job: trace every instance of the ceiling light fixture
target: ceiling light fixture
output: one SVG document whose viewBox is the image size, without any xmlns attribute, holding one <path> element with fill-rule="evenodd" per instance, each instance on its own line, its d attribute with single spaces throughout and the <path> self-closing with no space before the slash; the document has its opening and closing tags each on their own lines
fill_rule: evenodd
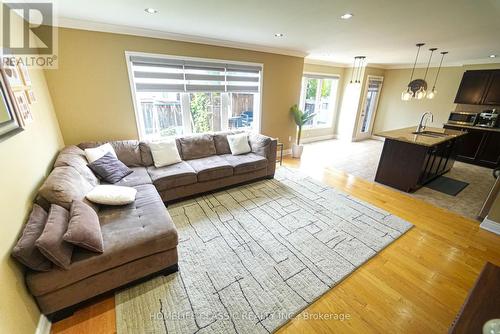
<svg viewBox="0 0 500 334">
<path fill-rule="evenodd" d="M 354 59 L 353 68 L 351 73 L 351 77 L 350 84 L 355 83 L 355 84 L 360 83 L 361 75 L 361 70 L 365 61 L 366 57 L 364 56 L 355 56 Z M 353 78 L 354 78 L 354 82 L 353 83 Z"/>
<path fill-rule="evenodd" d="M 426 43 L 420 43 L 416 44 L 417 48 L 417 52 L 413 68 L 411 74 L 410 80 L 408 84 L 406 89 L 402 92 L 401 97 L 402 101 L 408 101 L 412 98 L 414 97 L 414 93 L 412 89 L 411 88 L 411 82 L 413 81 L 413 77 L 415 69 L 419 54 L 420 50 L 420 48 Z"/>
<path fill-rule="evenodd" d="M 438 68 L 438 69 L 433 87 L 431 91 L 427 93 L 427 99 L 433 99 L 437 94 L 436 85 L 438 77 L 440 73 L 440 69 L 441 69 L 444 57 L 448 52 L 444 51 L 445 52 L 441 52 L 442 57 L 441 58 L 440 64 Z"/>
<path fill-rule="evenodd" d="M 488 57 L 491 58 L 495 58 L 498 56 L 496 54 L 492 54 Z"/>
<path fill-rule="evenodd" d="M 284 34 L 282 33 L 277 33 L 274 35 L 276 38 L 280 38 L 284 37 Z"/>
<path fill-rule="evenodd" d="M 346 13 L 340 16 L 341 19 L 347 20 L 353 17 L 353 14 L 351 13 Z"/>
<path fill-rule="evenodd" d="M 433 54 L 437 49 L 438 48 L 430 48 L 429 51 L 431 51 L 431 52 L 423 79 L 419 81 L 420 86 L 418 90 L 415 93 L 415 98 L 419 100 L 424 98 L 425 97 L 427 93 L 426 88 L 427 90 L 427 84 L 426 79 L 430 65 Z"/>
<path fill-rule="evenodd" d="M 158 10 L 157 10 L 153 8 L 147 8 L 146 7 L 145 12 L 149 14 L 154 14 L 158 13 Z"/>
</svg>

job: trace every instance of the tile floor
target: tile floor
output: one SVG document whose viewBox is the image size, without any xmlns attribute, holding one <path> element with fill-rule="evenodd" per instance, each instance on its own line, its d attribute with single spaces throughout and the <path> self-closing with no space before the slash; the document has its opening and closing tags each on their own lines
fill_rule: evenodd
<svg viewBox="0 0 500 334">
<path fill-rule="evenodd" d="M 368 140 L 357 142 L 348 142 L 337 140 L 327 140 L 306 144 L 301 161 L 301 168 L 334 168 L 370 181 L 374 181 L 380 155 L 382 151 L 383 142 L 376 140 Z M 454 168 L 445 176 L 470 183 L 463 191 L 456 196 L 447 195 L 424 187 L 410 195 L 470 218 L 475 219 L 494 182 L 491 169 L 476 166 L 459 162 L 455 162 Z"/>
</svg>

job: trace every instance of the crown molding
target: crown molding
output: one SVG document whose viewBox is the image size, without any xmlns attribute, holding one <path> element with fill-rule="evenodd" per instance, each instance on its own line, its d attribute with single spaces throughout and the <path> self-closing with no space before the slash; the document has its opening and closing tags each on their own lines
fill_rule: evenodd
<svg viewBox="0 0 500 334">
<path fill-rule="evenodd" d="M 295 50 L 291 50 L 246 43 L 230 41 L 219 39 L 166 32 L 157 30 L 133 27 L 97 22 L 85 20 L 81 20 L 63 17 L 58 17 L 57 27 L 102 32 L 120 34 L 144 37 L 155 38 L 201 44 L 215 46 L 241 49 L 245 50 L 270 53 L 298 57 L 303 58 L 308 55 L 301 51 Z"/>
<path fill-rule="evenodd" d="M 319 59 L 309 58 L 306 56 L 304 60 L 304 63 L 307 64 L 316 65 L 329 66 L 346 68 L 347 67 L 351 67 L 351 65 L 350 64 L 337 62 Z"/>
</svg>

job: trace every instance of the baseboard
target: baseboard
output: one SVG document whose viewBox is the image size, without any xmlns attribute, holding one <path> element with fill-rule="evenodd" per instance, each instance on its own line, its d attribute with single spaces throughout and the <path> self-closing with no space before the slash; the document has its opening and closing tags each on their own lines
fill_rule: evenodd
<svg viewBox="0 0 500 334">
<path fill-rule="evenodd" d="M 384 141 L 385 139 L 384 137 L 376 136 L 377 135 L 373 135 L 372 134 L 371 139 L 380 141 Z"/>
<path fill-rule="evenodd" d="M 498 223 L 492 220 L 488 219 L 488 217 L 486 217 L 480 225 L 481 228 L 493 233 L 500 235 L 500 223 Z"/>
<path fill-rule="evenodd" d="M 35 333 L 36 334 L 50 334 L 51 326 L 52 323 L 49 320 L 45 315 L 41 314 L 39 320 Z"/>
</svg>

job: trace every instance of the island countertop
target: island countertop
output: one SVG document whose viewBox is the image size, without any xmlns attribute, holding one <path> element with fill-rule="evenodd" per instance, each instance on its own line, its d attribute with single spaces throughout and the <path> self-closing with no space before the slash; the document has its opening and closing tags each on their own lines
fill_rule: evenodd
<svg viewBox="0 0 500 334">
<path fill-rule="evenodd" d="M 377 136 L 408 143 L 424 146 L 431 147 L 456 138 L 461 136 L 466 135 L 466 132 L 456 130 L 440 128 L 426 127 L 424 131 L 429 131 L 441 133 L 447 136 L 435 136 L 419 134 L 414 134 L 416 127 L 410 127 L 376 133 L 374 134 Z"/>
</svg>

